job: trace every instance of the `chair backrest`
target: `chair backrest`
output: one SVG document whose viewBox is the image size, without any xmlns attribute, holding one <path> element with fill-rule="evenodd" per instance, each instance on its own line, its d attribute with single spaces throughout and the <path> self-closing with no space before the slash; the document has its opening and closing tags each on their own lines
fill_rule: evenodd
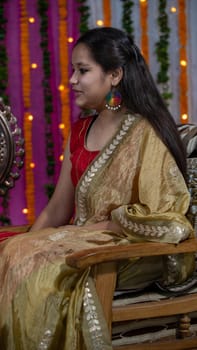
<svg viewBox="0 0 197 350">
<path fill-rule="evenodd" d="M 184 145 L 186 149 L 187 155 L 187 162 L 188 186 L 191 196 L 191 200 L 190 205 L 187 216 L 194 228 L 197 236 L 197 125 L 193 124 L 178 124 L 177 127 Z"/>
<path fill-rule="evenodd" d="M 178 125 L 177 127 L 184 145 L 186 149 L 188 158 L 193 158 L 197 157 L 197 125 L 193 124 L 185 124 L 181 125 Z"/>
<path fill-rule="evenodd" d="M 15 181 L 19 178 L 20 175 L 19 170 L 23 167 L 24 147 L 24 140 L 21 136 L 21 130 L 18 126 L 16 117 L 12 113 L 10 107 L 5 105 L 0 97 L 0 196 L 4 196 L 8 190 L 14 186 Z"/>
<path fill-rule="evenodd" d="M 191 196 L 191 200 L 189 209 L 187 214 L 188 218 L 193 226 L 197 237 L 197 157 L 195 158 L 188 158 L 187 161 L 188 184 L 188 186 Z"/>
<path fill-rule="evenodd" d="M 186 149 L 187 155 L 187 162 L 188 186 L 191 196 L 191 200 L 190 205 L 187 216 L 194 228 L 197 236 L 197 125 L 193 124 L 178 124 L 177 127 L 184 145 Z"/>
</svg>

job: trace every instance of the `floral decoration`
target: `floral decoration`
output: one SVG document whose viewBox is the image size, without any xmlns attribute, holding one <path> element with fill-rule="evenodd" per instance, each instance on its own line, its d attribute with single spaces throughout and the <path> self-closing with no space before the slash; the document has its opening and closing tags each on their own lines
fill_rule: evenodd
<svg viewBox="0 0 197 350">
<path fill-rule="evenodd" d="M 147 0 L 143 1 L 140 1 L 140 15 L 141 33 L 141 49 L 144 57 L 147 63 L 149 62 L 149 53 L 148 46 L 149 48 L 148 31 L 148 7 Z"/>
<path fill-rule="evenodd" d="M 27 0 L 20 0 L 20 46 L 21 52 L 22 86 L 23 99 L 24 111 L 24 115 L 23 130 L 25 142 L 25 174 L 26 184 L 25 189 L 27 205 L 27 218 L 29 223 L 33 223 L 35 219 L 34 204 L 34 177 L 33 170 L 30 165 L 32 162 L 33 157 L 32 148 L 32 124 L 30 116 L 31 114 L 31 96 L 30 98 L 31 90 L 30 62 L 29 41 L 30 43 L 29 32 L 29 26 L 27 8 Z"/>
<path fill-rule="evenodd" d="M 188 115 L 188 107 L 187 92 L 188 86 L 187 67 L 187 24 L 186 17 L 185 0 L 179 0 L 178 7 L 179 5 L 179 10 L 178 15 L 179 19 L 178 24 L 179 22 L 179 31 L 180 49 L 179 51 L 180 61 L 186 62 L 186 64 L 184 65 L 180 65 L 180 75 L 179 79 L 180 85 L 180 115 Z M 187 119 L 185 119 L 184 122 L 187 122 Z M 183 122 L 183 120 L 180 121 Z"/>
<path fill-rule="evenodd" d="M 111 7 L 110 3 L 111 4 L 110 0 L 104 0 L 102 1 L 103 7 L 103 14 L 104 22 L 104 26 L 108 26 L 107 27 L 111 26 Z"/>
<path fill-rule="evenodd" d="M 70 102 L 69 97 L 70 99 L 69 92 L 69 69 L 68 46 L 68 34 L 67 21 L 67 17 L 66 0 L 58 0 L 59 8 L 59 52 L 60 74 L 60 85 L 63 89 L 60 89 L 61 113 L 61 122 L 63 126 L 62 132 L 63 134 L 63 150 L 67 141 L 70 129 Z"/>
</svg>

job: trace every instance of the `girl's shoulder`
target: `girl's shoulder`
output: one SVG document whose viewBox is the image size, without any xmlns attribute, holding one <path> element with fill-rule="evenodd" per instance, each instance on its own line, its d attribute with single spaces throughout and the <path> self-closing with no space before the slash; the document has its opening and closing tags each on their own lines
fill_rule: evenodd
<svg viewBox="0 0 197 350">
<path fill-rule="evenodd" d="M 78 120 L 74 122 L 71 128 L 71 133 L 75 132 L 75 131 L 79 130 L 83 127 L 84 127 L 88 126 L 91 122 L 93 120 L 94 116 L 90 116 L 86 117 L 88 116 L 82 117 L 84 116 L 80 117 L 79 116 Z"/>
<path fill-rule="evenodd" d="M 90 117 L 81 117 L 75 122 L 73 124 L 71 128 L 71 132 L 70 145 L 71 151 L 76 148 L 74 147 L 80 144 L 84 145 L 84 139 L 86 135 L 88 129 L 94 117 L 92 116 L 88 116 Z"/>
</svg>

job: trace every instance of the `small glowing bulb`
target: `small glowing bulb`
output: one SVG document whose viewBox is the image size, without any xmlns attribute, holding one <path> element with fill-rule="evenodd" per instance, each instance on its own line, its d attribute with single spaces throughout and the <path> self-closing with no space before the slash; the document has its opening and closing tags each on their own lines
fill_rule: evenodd
<svg viewBox="0 0 197 350">
<path fill-rule="evenodd" d="M 170 11 L 173 13 L 175 13 L 177 11 L 176 7 L 171 7 Z"/>
<path fill-rule="evenodd" d="M 140 0 L 141 3 L 145 3 L 147 1 L 145 0 Z"/>
<path fill-rule="evenodd" d="M 31 66 L 32 69 L 36 69 L 37 68 L 37 64 L 36 63 L 32 63 Z"/>
<path fill-rule="evenodd" d="M 28 115 L 28 119 L 29 121 L 33 121 L 34 118 L 33 115 L 29 114 L 31 115 Z"/>
<path fill-rule="evenodd" d="M 22 209 L 22 213 L 25 214 L 29 213 L 28 212 L 28 210 L 29 209 L 26 208 Z"/>
<path fill-rule="evenodd" d="M 71 37 L 68 37 L 67 41 L 70 43 L 71 43 L 75 40 Z"/>
<path fill-rule="evenodd" d="M 181 60 L 180 63 L 180 65 L 185 67 L 186 65 L 187 67 L 187 61 L 185 60 Z"/>
<path fill-rule="evenodd" d="M 59 125 L 59 129 L 64 129 L 65 128 L 65 124 L 64 123 L 60 123 Z"/>
<path fill-rule="evenodd" d="M 35 164 L 36 163 L 32 162 L 29 164 L 30 168 L 34 169 L 35 168 Z"/>
<path fill-rule="evenodd" d="M 29 23 L 34 23 L 35 22 L 35 18 L 33 17 L 29 17 Z"/>
<path fill-rule="evenodd" d="M 59 160 L 62 162 L 64 158 L 64 157 L 63 153 L 61 156 L 60 154 Z"/>
<path fill-rule="evenodd" d="M 187 120 L 188 119 L 188 115 L 185 113 L 186 114 L 182 114 L 181 119 L 183 120 Z"/>
<path fill-rule="evenodd" d="M 58 89 L 60 90 L 58 91 L 63 91 L 65 87 L 64 86 L 62 83 L 61 85 L 59 85 Z"/>
<path fill-rule="evenodd" d="M 104 23 L 103 20 L 97 20 L 96 23 L 98 26 L 103 26 Z"/>
</svg>

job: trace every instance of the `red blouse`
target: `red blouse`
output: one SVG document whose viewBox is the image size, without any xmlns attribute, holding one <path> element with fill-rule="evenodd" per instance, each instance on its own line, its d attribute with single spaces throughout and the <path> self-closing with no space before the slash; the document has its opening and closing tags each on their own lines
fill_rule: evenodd
<svg viewBox="0 0 197 350">
<path fill-rule="evenodd" d="M 99 151 L 89 151 L 86 147 L 86 138 L 88 130 L 93 120 L 93 117 L 86 117 L 88 118 L 83 118 L 77 121 L 73 126 L 71 131 L 70 148 L 71 155 L 70 157 L 72 165 L 71 174 L 71 178 L 74 186 L 76 186 L 82 175 L 88 166 L 94 159 L 97 155 L 98 155 Z"/>
</svg>

